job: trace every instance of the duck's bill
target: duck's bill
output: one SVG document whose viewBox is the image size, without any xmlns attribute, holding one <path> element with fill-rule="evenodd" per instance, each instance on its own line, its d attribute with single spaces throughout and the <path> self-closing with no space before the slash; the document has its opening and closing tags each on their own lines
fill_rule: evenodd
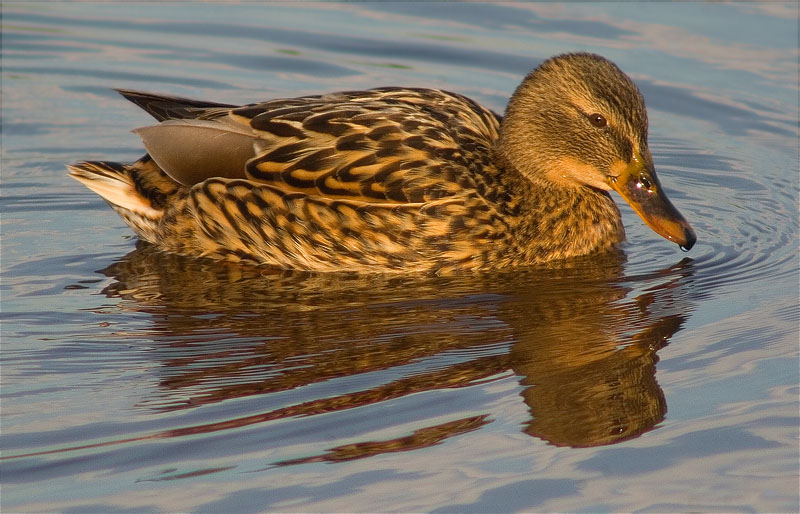
<svg viewBox="0 0 800 514">
<path fill-rule="evenodd" d="M 697 238 L 691 226 L 672 204 L 664 193 L 657 176 L 651 166 L 647 165 L 644 159 L 637 153 L 629 164 L 619 167 L 619 174 L 609 179 L 610 186 L 619 193 L 650 228 L 663 237 L 678 244 L 683 250 L 689 250 L 695 243 Z"/>
</svg>

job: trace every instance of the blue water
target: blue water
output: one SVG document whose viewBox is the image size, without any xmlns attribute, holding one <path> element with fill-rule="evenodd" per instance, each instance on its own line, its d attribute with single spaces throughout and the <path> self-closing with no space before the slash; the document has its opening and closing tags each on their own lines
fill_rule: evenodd
<svg viewBox="0 0 800 514">
<path fill-rule="evenodd" d="M 4 512 L 257 511 L 796 511 L 798 507 L 798 342 L 800 335 L 798 252 L 798 10 L 795 3 L 473 4 L 399 3 L 337 4 L 120 4 L 2 3 L 2 163 L 0 195 L 1 374 L 0 506 Z M 144 152 L 132 130 L 151 121 L 110 88 L 132 88 L 231 103 L 386 85 L 438 87 L 462 93 L 500 112 L 523 76 L 549 55 L 577 49 L 602 53 L 634 78 L 649 105 L 651 151 L 666 192 L 698 233 L 699 243 L 686 254 L 650 231 L 625 204 L 621 207 L 628 237 L 619 254 L 553 269 L 528 269 L 452 277 L 307 275 L 201 262 L 161 254 L 140 243 L 100 198 L 66 176 L 65 164 L 85 159 L 134 160 Z"/>
</svg>

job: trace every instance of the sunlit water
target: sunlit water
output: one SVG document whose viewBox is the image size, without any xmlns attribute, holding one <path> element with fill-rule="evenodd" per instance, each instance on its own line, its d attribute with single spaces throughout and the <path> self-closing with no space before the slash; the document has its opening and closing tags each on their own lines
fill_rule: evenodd
<svg viewBox="0 0 800 514">
<path fill-rule="evenodd" d="M 795 511 L 798 507 L 798 206 L 797 7 L 793 4 L 545 4 L 483 5 L 404 3 L 296 6 L 287 4 L 2 4 L 2 511 L 632 511 Z M 131 129 L 150 123 L 148 116 L 110 90 L 116 86 L 233 103 L 381 85 L 435 86 L 468 95 L 499 112 L 523 75 L 549 55 L 572 50 L 592 50 L 613 59 L 637 81 L 649 105 L 652 155 L 668 194 L 698 232 L 699 243 L 686 255 L 650 231 L 625 205 L 622 209 L 629 239 L 619 254 L 558 267 L 447 277 L 368 277 L 283 273 L 168 257 L 136 243 L 130 231 L 100 198 L 66 176 L 64 164 L 84 159 L 133 160 L 143 151 Z"/>
</svg>

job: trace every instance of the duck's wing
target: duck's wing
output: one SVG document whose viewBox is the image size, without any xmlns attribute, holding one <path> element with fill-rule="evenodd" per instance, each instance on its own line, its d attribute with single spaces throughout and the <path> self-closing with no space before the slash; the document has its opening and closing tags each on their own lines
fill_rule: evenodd
<svg viewBox="0 0 800 514">
<path fill-rule="evenodd" d="M 209 115 L 213 113 L 222 113 L 237 106 L 230 104 L 218 103 L 184 98 L 125 89 L 114 89 L 121 95 L 144 110 L 158 121 L 163 121 L 173 119 L 193 119 Z"/>
<path fill-rule="evenodd" d="M 269 185 L 286 192 L 296 192 L 328 198 L 346 198 L 374 203 L 420 202 L 451 196 L 471 184 L 472 176 L 491 161 L 491 146 L 497 135 L 498 117 L 465 97 L 437 90 L 394 88 L 276 100 L 237 107 L 208 106 L 149 97 L 136 103 L 161 114 L 169 112 L 172 117 L 157 125 L 137 130 L 149 152 L 164 171 L 182 184 L 193 185 L 212 177 L 239 178 Z"/>
<path fill-rule="evenodd" d="M 279 188 L 332 198 L 349 198 L 375 203 L 422 202 L 450 196 L 472 185 L 470 179 L 473 166 L 489 162 L 492 143 L 496 137 L 497 121 L 476 104 L 460 96 L 435 90 L 387 88 L 365 92 L 342 93 L 320 97 L 307 105 L 289 105 L 273 111 L 267 103 L 234 110 L 233 113 L 249 118 L 252 127 L 259 131 L 258 155 L 246 164 L 247 177 Z"/>
</svg>

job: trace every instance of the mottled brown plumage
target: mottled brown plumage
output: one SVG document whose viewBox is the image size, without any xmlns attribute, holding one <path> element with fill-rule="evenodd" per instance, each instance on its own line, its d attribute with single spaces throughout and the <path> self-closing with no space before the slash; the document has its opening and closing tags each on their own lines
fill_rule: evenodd
<svg viewBox="0 0 800 514">
<path fill-rule="evenodd" d="M 647 118 L 641 96 L 633 83 L 611 62 L 591 54 L 568 54 L 548 60 L 527 77 L 514 94 L 503 119 L 464 96 L 432 89 L 386 88 L 270 101 L 238 107 L 123 90 L 119 92 L 154 116 L 161 123 L 137 130 L 149 153 L 133 165 L 88 161 L 71 166 L 71 175 L 105 198 L 141 238 L 168 252 L 315 271 L 441 271 L 519 266 L 573 257 L 607 249 L 625 238 L 619 212 L 606 190 L 616 188 L 655 231 L 690 248 L 695 235 L 660 190 L 647 146 Z"/>
</svg>

